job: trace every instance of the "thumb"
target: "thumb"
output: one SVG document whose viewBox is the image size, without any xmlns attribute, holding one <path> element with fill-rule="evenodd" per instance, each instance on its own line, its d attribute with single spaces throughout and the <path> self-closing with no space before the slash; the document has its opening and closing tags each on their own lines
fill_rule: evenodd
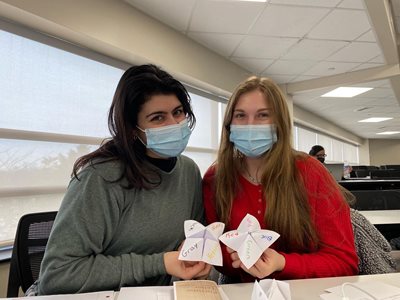
<svg viewBox="0 0 400 300">
<path fill-rule="evenodd" d="M 204 269 L 206 264 L 203 262 L 199 262 L 195 264 L 186 268 L 187 272 L 187 275 L 191 278 L 195 276 L 199 273 Z"/>
</svg>

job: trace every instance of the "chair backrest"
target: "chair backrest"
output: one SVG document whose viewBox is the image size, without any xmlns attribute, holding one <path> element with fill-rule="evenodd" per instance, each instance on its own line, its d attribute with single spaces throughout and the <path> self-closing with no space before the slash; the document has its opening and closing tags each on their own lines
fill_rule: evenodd
<svg viewBox="0 0 400 300">
<path fill-rule="evenodd" d="M 393 210 L 400 209 L 400 189 L 394 189 L 392 190 L 352 190 L 351 193 L 356 197 L 357 201 L 350 206 L 358 210 Z"/>
<path fill-rule="evenodd" d="M 40 268 L 47 243 L 57 212 L 55 211 L 43 212 L 27 214 L 22 216 L 19 221 L 16 233 L 11 259 L 7 293 L 7 297 L 18 297 L 19 288 L 21 288 L 24 293 L 28 289 L 39 276 Z"/>
<path fill-rule="evenodd" d="M 355 170 L 356 177 L 360 178 L 364 178 L 365 177 L 370 176 L 370 171 L 366 169 L 357 169 L 359 170 Z"/>
<path fill-rule="evenodd" d="M 400 170 L 388 169 L 384 170 L 371 170 L 370 173 L 371 179 L 400 179 Z"/>
</svg>

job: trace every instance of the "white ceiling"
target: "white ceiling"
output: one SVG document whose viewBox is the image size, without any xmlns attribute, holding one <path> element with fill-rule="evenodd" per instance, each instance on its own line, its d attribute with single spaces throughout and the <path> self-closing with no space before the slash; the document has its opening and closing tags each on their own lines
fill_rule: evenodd
<svg viewBox="0 0 400 300">
<path fill-rule="evenodd" d="M 131 5 L 253 73 L 272 78 L 291 94 L 295 105 L 314 113 L 363 138 L 391 138 L 400 139 L 400 134 L 389 136 L 375 134 L 384 131 L 400 131 L 400 79 L 398 41 L 398 34 L 400 27 L 400 0 L 310 0 L 271 0 L 267 3 L 259 2 L 224 0 L 124 0 Z M 374 87 L 374 89 L 354 98 L 320 98 L 322 94 L 338 86 L 354 86 Z M 394 119 L 378 123 L 359 123 L 358 121 L 370 117 L 390 117 Z"/>
</svg>

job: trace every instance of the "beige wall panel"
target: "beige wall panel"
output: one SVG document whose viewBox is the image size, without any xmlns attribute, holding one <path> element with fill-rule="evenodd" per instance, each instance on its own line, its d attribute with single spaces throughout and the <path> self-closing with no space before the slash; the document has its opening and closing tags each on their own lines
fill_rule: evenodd
<svg viewBox="0 0 400 300">
<path fill-rule="evenodd" d="M 9 262 L 1 262 L 0 265 L 0 298 L 5 298 L 7 294 L 8 277 L 9 273 Z"/>
<path fill-rule="evenodd" d="M 392 139 L 369 139 L 370 157 L 370 164 L 378 166 L 382 165 L 391 164 L 400 164 L 400 140 Z"/>
</svg>

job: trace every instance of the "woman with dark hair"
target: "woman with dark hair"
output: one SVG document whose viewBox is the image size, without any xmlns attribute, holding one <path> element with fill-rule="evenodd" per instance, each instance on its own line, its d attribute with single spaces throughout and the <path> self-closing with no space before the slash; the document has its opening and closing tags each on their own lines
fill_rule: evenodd
<svg viewBox="0 0 400 300">
<path fill-rule="evenodd" d="M 309 152 L 310 153 L 308 154 L 312 156 L 322 163 L 324 163 L 326 155 L 325 150 L 322 146 L 318 145 L 314 145 Z"/>
<path fill-rule="evenodd" d="M 72 178 L 55 221 L 42 264 L 38 285 L 39 294 L 77 293 L 118 289 L 124 286 L 153 285 L 169 285 L 172 276 L 185 279 L 190 279 L 207 275 L 211 267 L 202 262 L 188 263 L 178 260 L 178 247 L 184 239 L 184 220 L 192 219 L 204 222 L 204 213 L 201 191 L 201 176 L 197 166 L 190 158 L 180 155 L 187 145 L 195 120 L 188 93 L 183 85 L 166 72 L 153 65 L 143 65 L 129 68 L 123 75 L 117 87 L 108 117 L 108 123 L 112 138 L 95 151 L 78 159 L 74 165 Z"/>
<path fill-rule="evenodd" d="M 261 257 L 250 268 L 246 268 L 236 252 L 223 245 L 223 266 L 218 270 L 230 279 L 224 282 L 234 282 L 247 281 L 254 282 L 255 278 L 297 279 L 304 278 L 354 275 L 358 272 L 357 265 L 358 259 L 356 254 L 349 207 L 342 195 L 338 185 L 323 165 L 302 152 L 295 151 L 291 145 L 291 119 L 285 98 L 277 85 L 268 78 L 251 77 L 239 84 L 230 99 L 225 112 L 220 146 L 216 163 L 205 173 L 203 180 L 203 193 L 207 223 L 219 221 L 226 223 L 225 231 L 235 230 L 247 214 L 253 215 L 264 229 L 272 230 L 280 234 L 279 239 L 262 253 Z"/>
</svg>

